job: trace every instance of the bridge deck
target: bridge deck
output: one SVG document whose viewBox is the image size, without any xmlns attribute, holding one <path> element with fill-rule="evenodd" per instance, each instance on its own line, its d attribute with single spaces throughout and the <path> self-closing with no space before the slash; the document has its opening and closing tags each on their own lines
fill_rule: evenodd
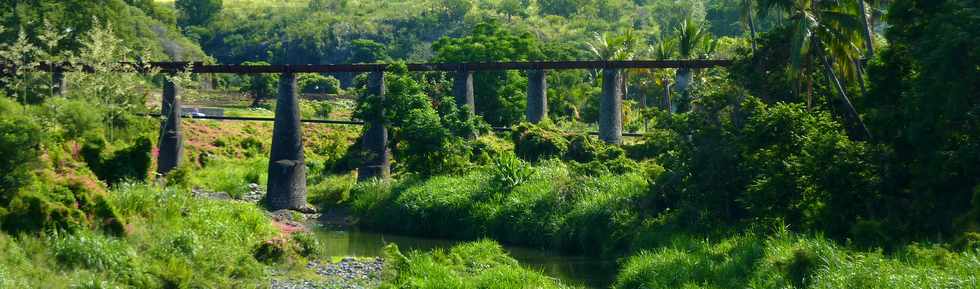
<svg viewBox="0 0 980 289">
<path fill-rule="evenodd" d="M 621 61 L 605 61 L 585 60 L 583 61 L 554 61 L 520 62 L 464 63 L 414 63 L 406 64 L 408 71 L 478 71 L 501 70 L 555 70 L 578 69 L 635 69 L 676 68 L 706 68 L 731 66 L 732 60 L 643 60 Z M 187 70 L 194 73 L 221 73 L 244 74 L 279 73 L 291 72 L 296 73 L 370 72 L 387 70 L 392 64 L 327 64 L 323 65 L 313 64 L 264 65 L 207 64 L 200 62 L 151 62 L 146 65 L 130 64 L 138 70 L 142 70 L 146 66 L 166 72 L 173 72 Z M 92 71 L 90 67 L 67 64 L 46 63 L 35 68 L 46 71 L 52 71 L 56 69 Z M 0 70 L 10 70 L 12 66 L 0 64 Z"/>
</svg>

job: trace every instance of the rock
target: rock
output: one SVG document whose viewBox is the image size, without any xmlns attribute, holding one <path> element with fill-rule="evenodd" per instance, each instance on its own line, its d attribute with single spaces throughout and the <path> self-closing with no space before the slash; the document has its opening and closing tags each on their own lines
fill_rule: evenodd
<svg viewBox="0 0 980 289">
<path fill-rule="evenodd" d="M 197 198 L 211 199 L 218 200 L 234 200 L 228 193 L 224 192 L 209 192 L 199 188 L 193 188 L 192 191 L 192 195 Z"/>
<path fill-rule="evenodd" d="M 248 191 L 244 193 L 241 199 L 244 201 L 252 203 L 257 203 L 261 201 L 264 197 L 266 193 L 260 185 L 255 183 L 251 183 L 247 185 Z"/>
<path fill-rule="evenodd" d="M 307 280 L 272 280 L 270 288 L 277 289 L 285 289 L 342 288 L 346 289 L 375 288 L 380 286 L 383 269 L 384 260 L 380 258 L 359 260 L 355 258 L 343 258 L 339 263 L 325 263 L 319 260 L 314 260 L 307 263 L 306 268 L 312 270 L 323 277 L 327 281 L 322 284 L 317 284 Z"/>
</svg>

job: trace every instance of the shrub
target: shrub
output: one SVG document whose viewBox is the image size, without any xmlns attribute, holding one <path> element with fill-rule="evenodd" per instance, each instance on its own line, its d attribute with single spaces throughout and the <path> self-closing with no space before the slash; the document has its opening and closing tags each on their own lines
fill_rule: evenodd
<svg viewBox="0 0 980 289">
<path fill-rule="evenodd" d="M 398 144 L 395 150 L 395 155 L 408 171 L 415 172 L 423 176 L 429 176 L 459 172 L 469 166 L 470 152 L 462 138 L 451 134 L 443 125 L 438 114 L 431 109 L 416 109 L 409 111 L 405 117 L 403 125 L 398 131 Z"/>
<path fill-rule="evenodd" d="M 511 154 L 502 154 L 493 159 L 493 164 L 490 168 L 490 188 L 495 192 L 505 193 L 522 184 L 530 179 L 534 172 L 526 163 L 515 156 Z"/>
<path fill-rule="evenodd" d="M 528 161 L 535 162 L 550 158 L 559 158 L 564 156 L 569 146 L 568 140 L 563 137 L 557 129 L 547 125 L 536 125 L 528 123 L 523 123 L 514 127 L 512 134 L 512 138 L 517 156 Z"/>
<path fill-rule="evenodd" d="M 97 105 L 93 105 L 87 101 L 64 98 L 54 98 L 46 101 L 46 113 L 49 118 L 53 119 L 63 133 L 63 136 L 67 139 L 77 139 L 82 137 L 87 134 L 100 135 L 103 131 L 103 113 Z"/>
<path fill-rule="evenodd" d="M 292 234 L 292 241 L 295 243 L 297 251 L 300 255 L 309 258 L 318 258 L 327 257 L 325 247 L 313 233 L 305 232 L 301 232 Z"/>
<path fill-rule="evenodd" d="M 109 233 L 120 235 L 125 231 L 123 219 L 108 201 L 102 188 L 91 180 L 80 177 L 67 176 L 59 176 L 50 171 L 44 171 L 41 176 L 49 181 L 43 182 L 36 182 L 12 195 L 8 203 L 4 204 L 5 211 L 0 218 L 4 230 L 10 232 L 34 232 L 46 229 L 74 232 L 80 229 L 100 228 Z"/>
<path fill-rule="evenodd" d="M 422 91 L 422 86 L 409 75 L 404 64 L 393 65 L 389 73 L 385 74 L 386 94 L 384 99 L 373 95 L 362 96 L 354 116 L 367 121 L 377 121 L 384 124 L 390 130 L 392 150 L 396 159 L 396 168 L 426 176 L 455 173 L 460 172 L 469 166 L 471 152 L 460 133 L 475 133 L 473 120 L 468 117 L 461 117 L 452 105 L 442 105 L 438 111 L 432 104 L 432 100 Z M 350 152 L 348 155 L 363 155 L 369 152 Z"/>
<path fill-rule="evenodd" d="M 0 172 L 4 172 L 0 176 L 0 204 L 4 204 L 9 201 L 12 194 L 18 189 L 31 182 L 31 167 L 36 166 L 43 134 L 40 126 L 34 121 L 24 115 L 21 106 L 5 98 L 0 97 Z"/>
<path fill-rule="evenodd" d="M 315 93 L 338 94 L 340 91 L 340 81 L 331 76 L 325 76 L 313 73 L 304 73 L 297 76 L 297 83 L 302 92 L 307 93 Z"/>
<path fill-rule="evenodd" d="M 253 136 L 248 136 L 240 140 L 238 146 L 244 151 L 245 157 L 250 158 L 257 156 L 262 155 L 265 145 L 262 141 L 257 138 Z"/>
<path fill-rule="evenodd" d="M 314 105 L 314 112 L 316 117 L 325 119 L 329 118 L 331 113 L 333 110 L 332 106 L 329 102 L 325 101 L 319 101 L 321 102 L 316 102 Z"/>
<path fill-rule="evenodd" d="M 469 145 L 472 149 L 473 154 L 472 155 L 471 160 L 474 164 L 481 165 L 486 165 L 491 164 L 496 157 L 513 151 L 513 143 L 507 140 L 491 135 L 482 135 L 469 142 Z"/>
<path fill-rule="evenodd" d="M 153 145 L 149 137 L 143 136 L 136 138 L 133 144 L 121 149 L 116 149 L 103 138 L 96 135 L 87 135 L 81 154 L 91 170 L 101 179 L 112 185 L 125 180 L 143 181 L 147 178 L 153 159 L 152 153 Z"/>
<path fill-rule="evenodd" d="M 596 159 L 603 148 L 604 144 L 584 134 L 573 135 L 569 140 L 569 148 L 564 157 L 566 159 L 575 161 L 581 163 L 587 163 Z"/>
<path fill-rule="evenodd" d="M 279 263 L 284 261 L 288 258 L 289 250 L 287 242 L 281 239 L 274 239 L 262 243 L 256 247 L 253 254 L 254 258 L 260 262 L 269 263 Z"/>
</svg>

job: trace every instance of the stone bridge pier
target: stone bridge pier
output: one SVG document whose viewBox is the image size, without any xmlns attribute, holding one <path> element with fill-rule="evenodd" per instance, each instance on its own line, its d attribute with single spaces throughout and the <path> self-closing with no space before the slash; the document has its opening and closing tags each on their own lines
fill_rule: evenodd
<svg viewBox="0 0 980 289">
<path fill-rule="evenodd" d="M 277 103 L 273 131 L 273 137 L 268 168 L 268 184 L 265 202 L 270 210 L 290 209 L 299 210 L 306 210 L 307 183 L 305 159 L 303 147 L 301 116 L 298 102 L 296 77 L 295 73 L 287 71 L 280 76 Z"/>
<path fill-rule="evenodd" d="M 362 138 L 362 147 L 365 154 L 362 166 L 358 168 L 358 181 L 364 181 L 374 179 L 387 179 L 390 175 L 390 151 L 388 148 L 388 134 L 382 117 L 384 113 L 383 105 L 385 101 L 385 87 L 384 72 L 380 70 L 372 72 L 369 77 L 368 92 L 368 96 L 376 96 L 379 104 L 383 107 L 377 112 L 380 114 L 375 116 L 371 120 L 367 120 L 367 127 Z"/>
</svg>

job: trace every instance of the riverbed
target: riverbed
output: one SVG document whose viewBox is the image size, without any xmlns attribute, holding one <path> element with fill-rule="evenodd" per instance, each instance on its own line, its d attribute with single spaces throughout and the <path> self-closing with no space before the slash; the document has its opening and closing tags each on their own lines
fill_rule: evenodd
<svg viewBox="0 0 980 289">
<path fill-rule="evenodd" d="M 617 268 L 615 260 L 605 260 L 580 256 L 569 256 L 550 251 L 537 249 L 512 246 L 504 246 L 511 256 L 519 261 L 522 266 L 540 271 L 547 275 L 558 279 L 567 284 L 593 289 L 608 288 L 615 276 Z M 415 250 L 421 250 L 425 251 L 440 248 L 446 249 L 464 241 L 424 238 L 371 232 L 349 229 L 342 230 L 319 228 L 314 230 L 326 247 L 326 252 L 329 256 L 342 257 L 376 257 L 381 256 L 383 247 L 387 244 L 394 243 L 404 252 Z"/>
</svg>

